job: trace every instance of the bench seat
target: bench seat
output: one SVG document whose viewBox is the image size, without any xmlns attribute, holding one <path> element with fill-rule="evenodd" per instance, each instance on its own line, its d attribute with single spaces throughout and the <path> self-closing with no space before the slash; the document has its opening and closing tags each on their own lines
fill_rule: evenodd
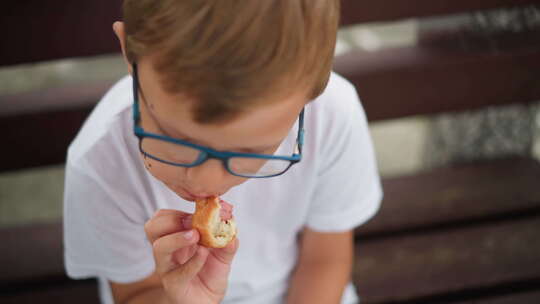
<svg viewBox="0 0 540 304">
<path fill-rule="evenodd" d="M 365 303 L 437 303 L 442 302 L 473 303 L 540 303 L 540 243 L 537 238 L 540 227 L 540 166 L 535 159 L 514 158 L 442 168 L 414 175 L 384 179 L 385 198 L 380 211 L 373 220 L 356 230 L 356 253 L 353 279 Z M 74 302 L 97 303 L 97 288 L 94 279 L 81 282 L 68 279 L 63 272 L 62 224 L 53 223 L 19 227 L 0 230 L 0 238 L 8 250 L 0 252 L 0 264 L 6 265 L 0 275 L 0 303 L 24 303 L 37 298 L 54 303 Z"/>
</svg>

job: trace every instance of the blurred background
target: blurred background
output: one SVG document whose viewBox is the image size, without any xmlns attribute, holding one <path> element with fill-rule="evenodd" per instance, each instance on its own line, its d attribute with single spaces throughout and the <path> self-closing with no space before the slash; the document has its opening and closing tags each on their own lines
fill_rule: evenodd
<svg viewBox="0 0 540 304">
<path fill-rule="evenodd" d="M 336 49 L 336 69 L 355 84 L 367 112 L 380 170 L 387 195 L 383 203 L 396 209 L 383 210 L 364 230 L 359 229 L 357 240 L 365 257 L 358 256 L 355 281 L 367 303 L 540 303 L 540 258 L 538 229 L 540 170 L 535 164 L 540 157 L 540 4 L 536 1 L 431 1 L 383 1 L 379 4 L 344 1 L 344 14 Z M 120 8 L 100 0 L 99 4 L 69 4 L 54 0 L 53 8 L 41 12 L 25 4 L 13 5 L 0 23 L 4 27 L 17 18 L 39 19 L 19 29 L 12 29 L 0 49 L 0 127 L 5 131 L 0 176 L 0 237 L 11 245 L 0 259 L 0 263 L 16 264 L 19 270 L 28 268 L 28 275 L 9 270 L 0 280 L 0 301 L 23 303 L 43 292 L 59 303 L 69 298 L 66 280 L 59 272 L 61 248 L 46 249 L 50 246 L 60 246 L 64 170 L 62 153 L 92 106 L 112 83 L 126 74 L 127 70 L 117 50 L 110 26 Z M 91 37 L 64 52 L 47 47 L 47 41 L 70 43 L 68 37 L 58 37 L 52 24 L 45 33 L 37 30 L 38 22 L 49 22 L 71 13 L 77 5 L 89 10 L 77 23 L 76 28 L 104 22 L 93 34 L 101 36 L 93 47 Z M 42 271 L 33 272 L 19 257 L 33 250 L 37 251 L 30 259 L 44 255 L 52 261 L 40 260 Z M 25 236 L 43 247 L 17 246 Z M 500 208 L 489 209 L 495 196 L 501 199 Z M 498 232 L 500 239 L 489 234 L 505 224 L 510 226 Z M 393 238 L 405 250 L 400 252 L 390 245 Z M 469 213 L 461 211 L 473 205 L 478 209 Z M 380 255 L 388 247 L 395 255 Z M 416 214 L 416 218 L 407 223 L 402 219 Z M 9 45 L 10 39 L 20 44 L 16 49 Z M 80 293 L 83 284 L 69 289 Z M 59 284 L 41 284 L 42 278 Z M 19 159 L 37 156 L 34 162 Z M 521 235 L 508 244 L 509 236 Z M 44 137 L 54 139 L 44 145 Z M 472 250 L 480 242 L 486 246 Z M 419 252 L 431 252 L 431 256 L 423 255 Z M 484 263 L 483 269 L 472 267 Z M 84 26 L 84 20 L 95 20 Z M 438 221 L 430 221 L 432 213 Z"/>
</svg>

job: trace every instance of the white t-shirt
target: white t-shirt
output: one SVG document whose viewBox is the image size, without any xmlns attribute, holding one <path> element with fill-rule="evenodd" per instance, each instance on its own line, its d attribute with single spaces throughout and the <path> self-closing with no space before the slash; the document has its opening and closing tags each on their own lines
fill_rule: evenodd
<svg viewBox="0 0 540 304">
<path fill-rule="evenodd" d="M 305 139 L 302 160 L 282 176 L 263 179 L 251 179 L 233 188 L 221 197 L 233 205 L 241 244 L 233 262 L 224 304 L 282 304 L 288 286 L 288 281 L 297 260 L 297 234 L 306 226 L 319 232 L 339 232 L 352 229 L 370 219 L 378 210 L 382 195 L 379 177 L 365 115 L 354 87 L 339 75 L 332 73 L 329 84 L 323 94 L 305 106 Z M 127 76 L 119 81 L 103 98 L 86 121 L 68 151 L 64 199 L 64 220 L 65 262 L 68 275 L 73 278 L 98 278 L 102 303 L 113 303 L 107 280 L 123 283 L 138 281 L 152 274 L 155 268 L 151 247 L 145 235 L 144 225 L 158 209 L 166 208 L 194 212 L 194 204 L 183 200 L 145 170 L 138 154 L 138 143 L 133 131 L 131 77 Z M 353 284 L 348 284 L 343 296 L 342 304 L 358 303 L 358 299 Z M 298 127 L 296 123 L 277 152 L 294 145 Z"/>
</svg>

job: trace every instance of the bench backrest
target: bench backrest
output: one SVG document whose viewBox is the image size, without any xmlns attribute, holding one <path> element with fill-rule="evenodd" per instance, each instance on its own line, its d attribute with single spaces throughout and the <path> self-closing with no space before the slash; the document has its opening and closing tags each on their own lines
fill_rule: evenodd
<svg viewBox="0 0 540 304">
<path fill-rule="evenodd" d="M 75 57 L 83 57 L 118 52 L 118 45 L 112 31 L 112 23 L 120 19 L 122 0 L 100 0 L 84 1 L 52 0 L 46 1 L 30 0 L 28 1 L 6 1 L 3 15 L 0 19 L 0 29 L 2 37 L 8 37 L 9 47 L 0 47 L 0 66 L 19 64 Z"/>
<path fill-rule="evenodd" d="M 540 87 L 536 73 L 540 66 L 540 49 L 537 44 L 527 42 L 540 35 L 536 33 L 527 33 L 522 47 L 496 51 L 485 48 L 463 50 L 448 48 L 455 36 L 436 33 L 423 33 L 419 45 L 371 52 L 354 51 L 336 58 L 335 69 L 353 82 L 357 87 L 370 120 L 387 119 L 411 115 L 463 110 L 490 105 L 540 100 Z M 0 34 L 8 38 L 9 46 L 0 48 L 0 66 L 4 66 L 65 58 L 89 56 L 119 52 L 118 45 L 111 28 L 113 21 L 121 19 L 121 0 L 72 1 L 64 0 L 40 1 L 7 1 L 4 15 L 0 20 Z M 66 149 L 89 112 L 111 83 L 110 82 L 79 84 L 7 96 L 0 96 L 0 126 L 4 141 L 10 143 L 12 148 L 2 151 L 3 161 L 0 165 L 0 171 L 62 163 L 65 159 Z M 365 1 L 343 0 L 342 25 L 395 20 L 406 18 L 431 16 L 510 6 L 538 4 L 540 0 L 479 0 L 475 1 L 419 0 L 413 2 L 404 0 Z M 507 39 L 506 45 L 513 44 L 513 39 Z"/>
<path fill-rule="evenodd" d="M 0 66 L 5 66 L 65 58 L 89 56 L 118 52 L 118 44 L 112 33 L 111 28 L 113 22 L 121 19 L 121 0 L 106 0 L 80 1 L 58 0 L 44 1 L 33 0 L 29 1 L 10 1 L 5 3 L 3 16 L 0 20 L 0 36 L 8 38 L 9 46 L 0 48 Z M 362 23 L 391 21 L 401 19 L 468 12 L 478 10 L 540 3 L 538 0 L 456 0 L 452 1 L 444 0 L 390 0 L 370 1 L 342 0 L 342 26 Z"/>
</svg>

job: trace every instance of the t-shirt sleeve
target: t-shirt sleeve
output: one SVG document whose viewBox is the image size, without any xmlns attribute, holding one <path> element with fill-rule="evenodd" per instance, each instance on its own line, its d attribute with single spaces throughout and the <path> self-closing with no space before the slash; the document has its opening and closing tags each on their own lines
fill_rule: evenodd
<svg viewBox="0 0 540 304">
<path fill-rule="evenodd" d="M 348 82 L 345 91 L 341 93 L 343 105 L 338 110 L 331 113 L 330 123 L 325 126 L 325 135 L 321 143 L 321 149 L 317 181 L 307 219 L 307 226 L 314 230 L 322 232 L 340 232 L 350 230 L 364 223 L 376 214 L 379 208 L 382 197 L 382 190 L 372 143 L 365 114 L 355 89 Z"/>
<path fill-rule="evenodd" d="M 112 183 L 89 171 L 72 165 L 68 162 L 66 169 L 66 175 L 64 195 L 64 232 L 65 264 L 68 276 L 76 279 L 94 277 L 106 278 L 111 281 L 122 283 L 128 283 L 140 280 L 152 274 L 154 270 L 154 262 L 150 245 L 146 238 L 144 230 L 145 219 L 143 213 L 136 208 L 135 193 L 129 195 L 125 188 L 118 188 L 118 182 Z"/>
</svg>

